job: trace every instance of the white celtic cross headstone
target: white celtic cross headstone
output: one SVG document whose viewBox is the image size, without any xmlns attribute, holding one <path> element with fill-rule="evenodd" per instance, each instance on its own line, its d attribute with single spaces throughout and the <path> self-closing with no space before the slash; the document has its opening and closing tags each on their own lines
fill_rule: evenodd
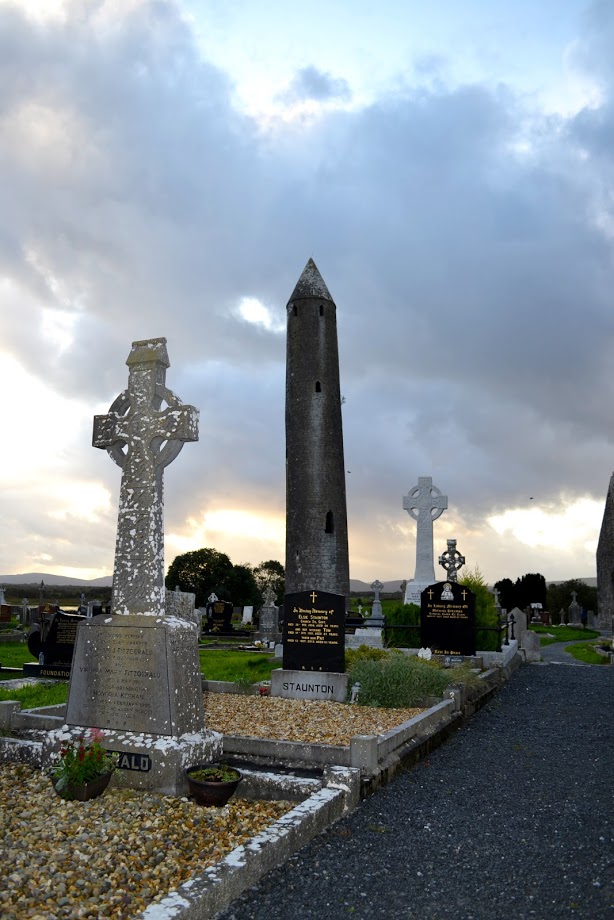
<svg viewBox="0 0 614 920">
<path fill-rule="evenodd" d="M 440 490 L 432 485 L 432 477 L 419 477 L 417 486 L 413 487 L 403 499 L 403 507 L 417 523 L 416 546 L 416 564 L 413 582 L 409 581 L 406 586 L 404 602 L 420 604 L 420 592 L 435 581 L 433 546 L 433 523 L 448 508 L 448 497 L 442 494 Z"/>
<path fill-rule="evenodd" d="M 112 613 L 125 614 L 164 615 L 164 601 L 163 469 L 177 457 L 185 442 L 198 440 L 198 410 L 191 406 L 184 406 L 174 393 L 165 387 L 165 376 L 169 363 L 165 338 L 134 342 L 126 363 L 130 369 L 128 387 L 112 404 L 107 415 L 94 417 L 93 446 L 107 450 L 113 459 L 122 469 L 113 586 Z"/>
</svg>

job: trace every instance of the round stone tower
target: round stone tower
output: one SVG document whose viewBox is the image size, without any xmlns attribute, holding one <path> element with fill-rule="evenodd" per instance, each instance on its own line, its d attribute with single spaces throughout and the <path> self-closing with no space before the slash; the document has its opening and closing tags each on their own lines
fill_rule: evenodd
<svg viewBox="0 0 614 920">
<path fill-rule="evenodd" d="M 287 304 L 286 423 L 286 594 L 314 589 L 349 596 L 349 569 L 346 497 L 336 317 L 336 306 L 314 262 L 310 258 Z"/>
</svg>

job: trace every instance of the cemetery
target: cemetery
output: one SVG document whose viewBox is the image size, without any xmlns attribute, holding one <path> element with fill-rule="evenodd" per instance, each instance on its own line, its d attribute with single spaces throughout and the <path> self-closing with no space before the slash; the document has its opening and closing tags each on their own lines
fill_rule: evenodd
<svg viewBox="0 0 614 920">
<path fill-rule="evenodd" d="M 359 802 L 434 750 L 491 698 L 524 662 L 540 660 L 540 628 L 557 630 L 532 609 L 505 611 L 476 575 L 458 579 L 465 560 L 452 538 L 438 560 L 445 576 L 438 581 L 434 571 L 433 522 L 448 508 L 448 499 L 424 476 L 402 501 L 417 526 L 415 577 L 407 581 L 400 614 L 388 624 L 381 598 L 383 583 L 373 580 L 370 610 L 350 614 L 346 511 L 335 327 L 330 295 L 311 259 L 289 302 L 289 359 L 320 384 L 310 394 L 338 435 L 333 449 L 305 459 L 302 445 L 310 407 L 301 403 L 288 429 L 289 453 L 297 461 L 289 471 L 286 587 L 283 604 L 268 590 L 253 630 L 250 611 L 237 623 L 232 602 L 211 591 L 204 607 L 196 607 L 196 595 L 164 584 L 163 471 L 198 434 L 198 410 L 185 404 L 165 385 L 169 361 L 164 338 L 134 341 L 128 359 L 128 385 L 105 414 L 94 418 L 93 447 L 105 450 L 122 471 L 111 606 L 82 603 L 74 614 L 54 604 L 24 605 L 14 639 L 27 638 L 27 648 L 0 642 L 0 677 L 59 693 L 54 703 L 25 707 L 18 700 L 19 689 L 0 693 L 0 796 L 10 818 L 7 841 L 12 870 L 0 899 L 6 919 L 75 916 L 212 918 L 274 867 L 357 806 Z M 297 319 L 306 304 L 315 304 L 335 346 L 323 349 L 316 369 L 306 360 Z M 228 804 L 211 805 L 193 779 L 201 783 L 234 784 Z M 575 594 L 559 629 L 584 630 Z M 228 655 L 227 680 L 212 679 L 213 659 Z M 287 383 L 289 405 L 297 386 L 297 374 Z M 32 851 L 38 876 L 48 880 L 33 884 Z M 312 433 L 314 445 L 321 442 L 319 421 Z M 330 509 L 313 518 L 311 507 Z"/>
</svg>

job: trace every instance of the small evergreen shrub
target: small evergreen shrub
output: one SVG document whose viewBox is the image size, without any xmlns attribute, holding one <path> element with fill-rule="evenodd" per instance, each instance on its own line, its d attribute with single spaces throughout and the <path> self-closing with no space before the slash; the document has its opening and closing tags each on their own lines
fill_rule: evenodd
<svg viewBox="0 0 614 920">
<path fill-rule="evenodd" d="M 358 702 L 363 705 L 396 708 L 414 707 L 429 697 L 440 698 L 446 686 L 451 682 L 452 674 L 434 663 L 396 653 L 390 653 L 382 660 L 358 659 L 349 670 L 349 684 L 350 688 L 356 682 L 360 683 Z M 459 671 L 454 671 L 454 682 Z"/>
<path fill-rule="evenodd" d="M 388 627 L 398 626 L 420 626 L 420 607 L 415 604 L 404 604 L 400 603 L 386 612 L 386 622 Z M 384 635 L 387 646 L 393 648 L 420 648 L 420 629 L 390 629 L 386 628 Z"/>
<path fill-rule="evenodd" d="M 476 629 L 476 651 L 497 651 L 498 636 L 496 632 L 491 629 L 500 625 L 493 595 L 489 591 L 486 582 L 477 565 L 474 569 L 465 575 L 460 582 L 475 594 L 475 621 L 476 627 L 488 627 L 489 629 Z M 505 634 L 501 632 L 501 643 Z"/>
<path fill-rule="evenodd" d="M 370 647 L 364 644 L 355 649 L 350 648 L 345 650 L 345 663 L 346 671 L 350 671 L 357 662 L 366 660 L 375 661 L 382 660 L 388 657 L 388 653 L 383 649 Z"/>
</svg>

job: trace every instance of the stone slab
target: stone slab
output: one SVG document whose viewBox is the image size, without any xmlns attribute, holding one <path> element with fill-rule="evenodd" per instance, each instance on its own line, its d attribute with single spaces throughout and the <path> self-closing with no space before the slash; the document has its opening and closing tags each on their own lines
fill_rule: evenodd
<svg viewBox="0 0 614 920">
<path fill-rule="evenodd" d="M 524 652 L 526 662 L 537 662 L 541 660 L 540 643 L 539 635 L 536 633 L 528 630 L 522 635 L 521 648 Z"/>
<path fill-rule="evenodd" d="M 276 669 L 271 672 L 271 696 L 277 696 L 288 699 L 319 700 L 327 700 L 339 702 L 345 702 L 347 694 L 348 675 L 344 673 L 282 669 Z"/>
</svg>

